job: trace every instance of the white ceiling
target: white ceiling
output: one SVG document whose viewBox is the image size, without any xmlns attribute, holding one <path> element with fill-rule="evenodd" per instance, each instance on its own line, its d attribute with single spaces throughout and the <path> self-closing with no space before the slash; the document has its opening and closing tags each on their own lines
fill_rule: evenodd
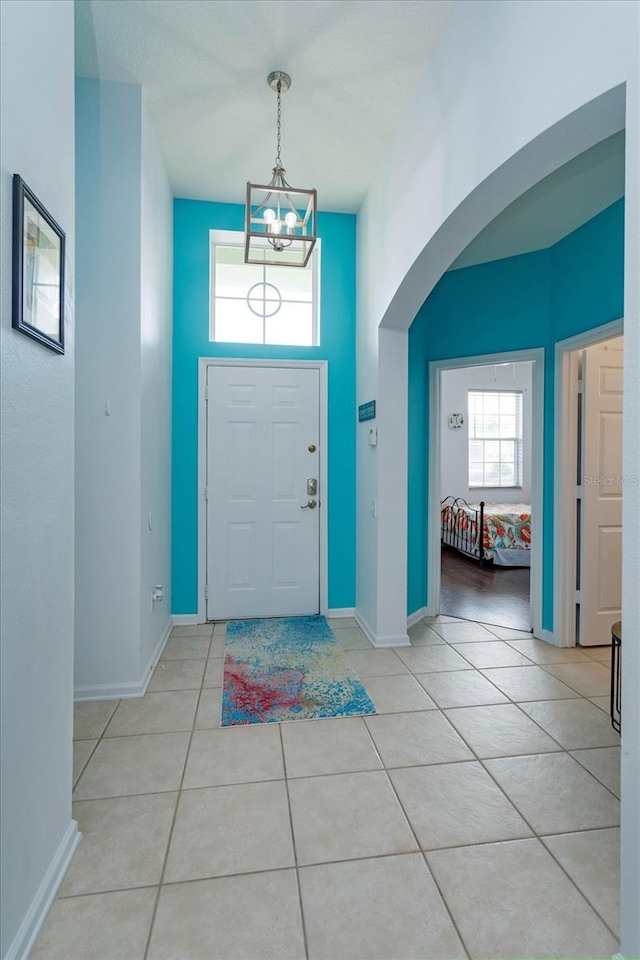
<svg viewBox="0 0 640 960">
<path fill-rule="evenodd" d="M 292 75 L 292 88 L 283 98 L 282 158 L 289 182 L 298 187 L 317 187 L 320 209 L 355 213 L 358 209 L 382 159 L 392 133 L 413 94 L 431 49 L 447 18 L 451 0 L 76 0 L 76 73 L 81 76 L 142 84 L 175 196 L 244 203 L 246 181 L 269 182 L 274 161 L 276 96 L 265 83 L 268 72 L 279 68 Z"/>
<path fill-rule="evenodd" d="M 549 175 L 516 200 L 486 227 L 467 247 L 449 269 L 455 269 L 547 248 L 573 231 L 624 195 L 625 163 L 625 139 L 623 131 L 596 145 Z"/>
<path fill-rule="evenodd" d="M 175 197 L 244 203 L 246 181 L 265 182 L 270 179 L 275 153 L 275 95 L 265 83 L 269 71 L 280 68 L 292 74 L 292 88 L 283 98 L 282 156 L 289 182 L 298 187 L 317 187 L 320 210 L 356 212 L 371 184 L 395 128 L 414 93 L 432 49 L 452 7 L 452 0 L 76 0 L 76 72 L 81 76 L 142 84 Z M 624 134 L 619 134 L 594 147 L 528 191 L 484 229 L 452 265 L 452 269 L 549 247 L 624 194 Z"/>
</svg>

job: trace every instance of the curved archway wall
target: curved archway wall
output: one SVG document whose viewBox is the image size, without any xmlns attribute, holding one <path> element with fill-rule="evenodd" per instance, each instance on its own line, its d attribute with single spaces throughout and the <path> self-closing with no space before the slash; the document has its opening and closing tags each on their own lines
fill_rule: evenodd
<svg viewBox="0 0 640 960">
<path fill-rule="evenodd" d="M 362 424 L 357 431 L 357 615 L 376 645 L 406 642 L 408 445 L 407 441 L 408 327 L 446 269 L 479 231 L 520 194 L 573 157 L 626 125 L 625 315 L 625 405 L 624 470 L 630 475 L 640 476 L 640 339 L 638 263 L 640 259 L 639 55 L 640 45 L 639 5 L 633 0 L 581 0 L 529 3 L 518 0 L 477 0 L 473 3 L 453 2 L 450 18 L 429 61 L 421 83 L 359 213 L 357 247 L 357 339 L 358 403 L 375 398 L 378 403 L 378 446 L 370 449 Z M 637 767 L 640 743 L 640 643 L 626 643 L 622 792 L 622 956 L 640 956 L 640 918 L 635 907 L 640 894 L 640 826 L 636 817 L 640 796 Z M 624 522 L 628 531 L 623 558 L 623 620 L 640 623 L 640 594 L 636 589 L 640 558 L 640 485 L 626 489 Z"/>
<path fill-rule="evenodd" d="M 555 342 L 624 316 L 624 200 L 620 200 L 552 247 L 534 253 L 503 259 L 446 273 L 426 301 L 409 330 L 409 393 L 408 427 L 409 445 L 408 514 L 408 575 L 407 610 L 409 614 L 428 604 L 426 553 L 428 517 L 425 505 L 430 450 L 428 426 L 428 367 L 429 361 L 540 347 L 545 348 L 544 523 L 543 538 L 543 629 L 553 633 L 554 381 Z"/>
</svg>

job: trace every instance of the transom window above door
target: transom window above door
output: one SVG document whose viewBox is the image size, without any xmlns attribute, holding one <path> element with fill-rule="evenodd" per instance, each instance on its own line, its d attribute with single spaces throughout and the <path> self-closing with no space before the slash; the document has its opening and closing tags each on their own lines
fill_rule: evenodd
<svg viewBox="0 0 640 960">
<path fill-rule="evenodd" d="M 315 346 L 319 344 L 318 325 L 318 254 L 315 250 L 305 268 L 266 264 L 245 264 L 244 258 L 243 233 L 211 231 L 211 250 L 210 265 L 211 293 L 210 340 L 215 342 L 302 346 Z M 288 254 L 285 250 L 280 256 L 285 262 Z"/>
<path fill-rule="evenodd" d="M 470 488 L 477 487 L 493 488 L 506 487 L 521 487 L 523 480 L 523 403 L 522 391 L 487 391 L 469 390 L 468 481 Z"/>
</svg>

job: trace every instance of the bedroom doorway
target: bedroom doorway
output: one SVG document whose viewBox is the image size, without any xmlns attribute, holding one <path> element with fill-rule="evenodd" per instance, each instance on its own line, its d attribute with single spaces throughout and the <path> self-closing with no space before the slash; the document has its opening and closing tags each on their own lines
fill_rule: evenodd
<svg viewBox="0 0 640 960">
<path fill-rule="evenodd" d="M 430 363 L 430 435 L 435 456 L 430 459 L 429 552 L 428 612 L 488 623 L 508 629 L 528 632 L 541 629 L 541 551 L 535 534 L 541 530 L 542 446 L 542 350 L 534 350 Z"/>
</svg>

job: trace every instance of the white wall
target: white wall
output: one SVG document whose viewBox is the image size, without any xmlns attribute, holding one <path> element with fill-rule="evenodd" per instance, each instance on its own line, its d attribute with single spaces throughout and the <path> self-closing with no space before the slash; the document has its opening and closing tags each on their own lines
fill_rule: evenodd
<svg viewBox="0 0 640 960">
<path fill-rule="evenodd" d="M 623 474 L 640 479 L 640 273 L 638 269 L 640 252 L 640 56 L 627 85 L 625 220 L 625 318 L 624 333 Z M 625 678 L 622 687 L 624 725 L 622 733 L 621 807 L 621 899 L 622 955 L 628 958 L 640 956 L 640 836 L 640 735 L 640 641 L 626 643 L 624 658 Z M 640 624 L 640 592 L 638 588 L 640 565 L 640 482 L 625 487 L 623 499 L 623 600 L 622 617 L 624 624 Z M 639 14 L 635 30 L 630 30 L 630 40 L 640 52 L 640 8 L 636 7 Z"/>
<path fill-rule="evenodd" d="M 1 544 L 2 642 L 1 697 L 2 927 L 0 956 L 24 955 L 77 839 L 77 827 L 71 819 L 72 748 L 74 456 L 74 13 L 72 0 L 5 0 L 1 6 L 1 276 L 1 467 L 2 505 Z M 66 232 L 65 355 L 59 355 L 11 328 L 11 274 L 12 174 L 18 172 Z"/>
<path fill-rule="evenodd" d="M 468 501 L 519 503 L 531 501 L 531 449 L 532 367 L 530 361 L 512 364 L 471 367 L 441 371 L 441 408 L 442 414 L 440 460 L 440 499 L 450 496 L 461 497 Z M 523 483 L 521 488 L 469 488 L 468 483 L 468 442 L 469 438 L 468 407 L 468 393 L 469 389 L 484 390 L 522 390 L 523 397 Z M 461 428 L 450 428 L 448 422 L 450 413 L 463 413 L 464 423 Z"/>
<path fill-rule="evenodd" d="M 639 63 L 639 4 L 633 0 L 574 0 L 570 3 L 547 0 L 479 0 L 455 3 L 414 97 L 358 217 L 358 399 L 376 399 L 380 410 L 394 408 L 400 395 L 406 407 L 407 373 L 401 350 L 395 351 L 395 363 L 384 357 L 380 326 L 405 332 L 438 279 L 480 230 L 527 189 L 569 160 L 626 125 L 625 323 L 625 471 L 631 475 L 640 475 L 640 314 L 637 264 L 640 260 Z M 398 535 L 406 531 L 407 460 L 396 459 L 402 416 L 380 430 L 375 459 L 365 468 L 358 462 L 357 513 L 357 558 L 373 558 L 371 576 L 358 575 L 357 610 L 365 609 L 373 634 L 378 635 L 377 614 L 386 610 L 385 632 L 401 633 L 406 615 L 406 590 L 398 589 L 397 576 L 386 577 L 405 562 Z M 625 658 L 622 800 L 623 821 L 622 954 L 640 956 L 640 844 L 638 759 L 640 750 L 640 645 L 635 644 Z M 640 558 L 640 489 L 629 489 L 624 506 L 627 528 L 623 566 L 623 621 L 640 623 L 640 595 L 636 589 Z M 378 514 L 387 518 L 384 525 L 366 522 L 372 489 L 377 491 Z"/>
<path fill-rule="evenodd" d="M 377 546 L 378 541 L 377 518 L 372 516 L 372 502 L 377 503 L 377 486 L 379 447 L 371 447 L 368 442 L 369 423 L 363 422 L 356 425 L 356 482 L 357 492 L 356 515 L 356 584 L 357 614 L 359 621 L 373 641 L 377 634 L 377 619 L 378 597 L 377 587 L 378 569 Z M 358 321 L 356 332 L 357 374 L 357 405 L 363 404 L 378 397 L 378 332 L 377 325 L 360 321 L 369 315 L 369 298 L 372 285 L 371 275 L 378 265 L 367 256 L 368 252 L 357 240 L 356 246 L 357 310 Z M 384 433 L 377 422 L 379 445 L 384 437 Z M 362 229 L 363 211 L 358 216 L 358 232 Z"/>
<path fill-rule="evenodd" d="M 170 518 L 172 250 L 172 199 L 166 175 L 146 114 L 141 89 L 138 85 L 77 79 L 77 333 L 78 345 L 76 407 L 76 699 L 141 695 L 170 625 Z M 166 599 L 152 607 L 153 586 L 163 585 Z"/>
<path fill-rule="evenodd" d="M 576 0 L 570 3 L 477 0 L 473 3 L 456 2 L 410 107 L 360 211 L 358 221 L 358 398 L 374 387 L 380 411 L 387 408 L 397 394 L 407 397 L 406 363 L 400 359 L 395 369 L 379 350 L 380 326 L 405 331 L 438 279 L 476 234 L 524 191 L 565 162 L 625 125 L 624 83 L 637 67 L 635 36 L 638 5 L 621 0 Z M 384 479 L 390 502 L 379 502 L 379 512 L 392 513 L 387 530 L 406 531 L 407 465 L 395 457 L 395 427 L 390 436 L 380 430 L 374 476 L 358 467 L 358 557 L 376 557 L 374 578 L 359 576 L 357 606 L 385 608 L 399 634 L 406 614 L 405 601 L 392 576 L 399 559 L 382 539 L 383 527 L 366 522 L 371 492 Z M 377 584 L 389 582 L 382 598 L 373 599 Z M 380 363 L 386 364 L 385 377 L 378 376 Z M 585 103 L 606 93 L 587 110 Z M 544 51 L 544 70 L 540 70 L 540 51 Z"/>
<path fill-rule="evenodd" d="M 139 470 L 141 441 L 140 420 L 141 185 L 140 181 L 141 143 L 140 138 L 141 88 L 133 85 L 78 79 L 76 120 L 77 324 L 76 432 L 76 597 L 75 682 L 77 695 L 108 694 L 111 688 L 140 680 L 140 539 L 141 515 Z"/>
<path fill-rule="evenodd" d="M 141 590 L 141 668 L 145 674 L 170 623 L 171 595 L 171 437 L 173 200 L 167 176 L 143 101 L 142 119 L 141 220 L 142 259 L 140 350 L 141 362 Z M 151 592 L 156 584 L 165 589 L 162 603 L 151 605 Z"/>
</svg>

